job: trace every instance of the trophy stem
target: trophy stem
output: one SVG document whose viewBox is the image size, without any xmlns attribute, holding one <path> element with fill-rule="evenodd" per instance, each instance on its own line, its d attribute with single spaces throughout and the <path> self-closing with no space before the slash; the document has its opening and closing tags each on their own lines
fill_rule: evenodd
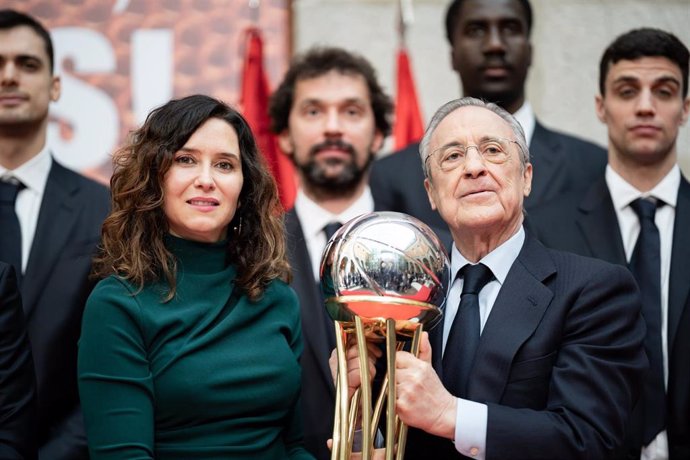
<svg viewBox="0 0 690 460">
<path fill-rule="evenodd" d="M 400 425 L 399 424 L 398 447 L 396 456 L 396 460 L 403 460 L 406 446 L 407 431 L 408 429 L 407 425 L 400 421 L 399 421 Z M 421 323 L 415 330 L 413 336 L 411 344 L 411 348 L 410 352 L 416 357 L 418 356 L 419 352 L 419 347 L 423 330 L 423 326 Z"/>
<path fill-rule="evenodd" d="M 395 383 L 395 375 L 396 339 L 395 319 L 388 318 L 386 321 L 386 342 L 387 374 L 388 378 L 387 387 L 387 409 L 386 432 L 386 460 L 393 460 L 395 436 L 395 430 L 397 423 L 397 417 L 395 409 L 396 396 Z"/>
<path fill-rule="evenodd" d="M 354 439 L 356 424 L 359 414 L 358 408 L 360 400 L 360 390 L 358 387 L 354 392 L 352 397 L 350 401 L 348 423 L 348 430 L 347 445 L 351 452 L 354 444 Z"/>
<path fill-rule="evenodd" d="M 355 320 L 355 325 L 359 358 L 359 362 L 361 381 L 360 387 L 361 391 L 361 412 L 362 454 L 362 460 L 369 460 L 373 454 L 373 445 L 371 433 L 372 431 L 372 400 L 370 376 L 368 361 L 368 353 L 366 340 L 362 321 L 360 317 L 356 315 Z"/>
<path fill-rule="evenodd" d="M 346 460 L 350 457 L 348 438 L 348 392 L 347 371 L 346 348 L 345 340 L 346 336 L 342 323 L 339 321 L 335 321 L 336 335 L 336 349 L 338 365 L 337 380 L 336 388 L 337 402 L 336 412 L 338 412 L 337 422 L 334 423 L 333 446 L 332 452 L 336 454 L 334 460 Z"/>
</svg>

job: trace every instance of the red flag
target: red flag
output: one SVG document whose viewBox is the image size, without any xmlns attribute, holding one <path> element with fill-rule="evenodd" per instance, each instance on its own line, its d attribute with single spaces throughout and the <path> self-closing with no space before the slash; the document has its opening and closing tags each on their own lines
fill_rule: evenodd
<svg viewBox="0 0 690 460">
<path fill-rule="evenodd" d="M 245 33 L 246 37 L 246 45 L 243 69 L 240 101 L 243 108 L 243 115 L 247 120 L 253 132 L 260 150 L 263 154 L 277 183 L 281 202 L 285 209 L 290 209 L 293 205 L 296 192 L 296 185 L 294 169 L 292 164 L 288 157 L 280 152 L 276 139 L 270 129 L 270 122 L 268 112 L 269 88 L 267 78 L 263 66 L 263 46 L 260 31 L 254 27 L 249 27 Z"/>
<path fill-rule="evenodd" d="M 417 98 L 414 81 L 412 75 L 409 59 L 406 49 L 403 47 L 399 49 L 397 56 L 397 91 L 395 109 L 394 132 L 394 146 L 396 150 L 402 149 L 411 143 L 418 142 L 422 137 L 424 133 L 424 125 Z"/>
</svg>

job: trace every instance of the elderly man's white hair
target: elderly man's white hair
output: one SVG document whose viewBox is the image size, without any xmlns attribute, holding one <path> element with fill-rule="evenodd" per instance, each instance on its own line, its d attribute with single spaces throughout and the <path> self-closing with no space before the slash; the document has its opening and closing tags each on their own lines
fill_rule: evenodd
<svg viewBox="0 0 690 460">
<path fill-rule="evenodd" d="M 523 171 L 529 160 L 529 153 L 525 136 L 523 129 L 517 120 L 508 112 L 496 104 L 486 102 L 480 99 L 469 97 L 464 97 L 448 102 L 439 108 L 432 118 L 428 126 L 420 144 L 420 155 L 423 166 L 425 177 L 429 177 L 428 165 L 426 160 L 430 153 L 429 150 L 430 139 L 438 126 L 444 118 L 459 108 L 472 106 L 484 108 L 496 114 L 508 123 L 514 133 L 520 152 L 521 167 Z"/>
</svg>

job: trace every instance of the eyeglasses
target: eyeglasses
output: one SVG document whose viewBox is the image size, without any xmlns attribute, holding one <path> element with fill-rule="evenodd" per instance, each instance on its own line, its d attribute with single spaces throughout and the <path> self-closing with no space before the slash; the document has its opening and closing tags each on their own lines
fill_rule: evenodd
<svg viewBox="0 0 690 460">
<path fill-rule="evenodd" d="M 442 171 L 447 172 L 451 171 L 464 164 L 470 149 L 475 148 L 482 158 L 484 160 L 494 164 L 500 164 L 505 162 L 509 159 L 510 155 L 509 149 L 510 143 L 514 143 L 520 147 L 517 141 L 504 138 L 487 138 L 475 145 L 465 145 L 458 143 L 447 145 L 436 150 L 428 155 L 425 161 L 429 161 L 430 157 L 434 157 L 437 164 Z"/>
</svg>

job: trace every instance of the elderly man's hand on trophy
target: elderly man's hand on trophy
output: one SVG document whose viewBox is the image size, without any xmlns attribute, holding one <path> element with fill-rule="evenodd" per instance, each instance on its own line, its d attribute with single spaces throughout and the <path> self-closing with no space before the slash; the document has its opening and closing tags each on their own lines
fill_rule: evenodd
<svg viewBox="0 0 690 460">
<path fill-rule="evenodd" d="M 435 435 L 452 439 L 454 438 L 457 399 L 447 391 L 432 366 L 432 351 L 427 332 L 423 332 L 420 344 L 418 357 L 404 351 L 397 352 L 395 365 L 396 393 L 396 413 L 405 424 Z"/>
</svg>

